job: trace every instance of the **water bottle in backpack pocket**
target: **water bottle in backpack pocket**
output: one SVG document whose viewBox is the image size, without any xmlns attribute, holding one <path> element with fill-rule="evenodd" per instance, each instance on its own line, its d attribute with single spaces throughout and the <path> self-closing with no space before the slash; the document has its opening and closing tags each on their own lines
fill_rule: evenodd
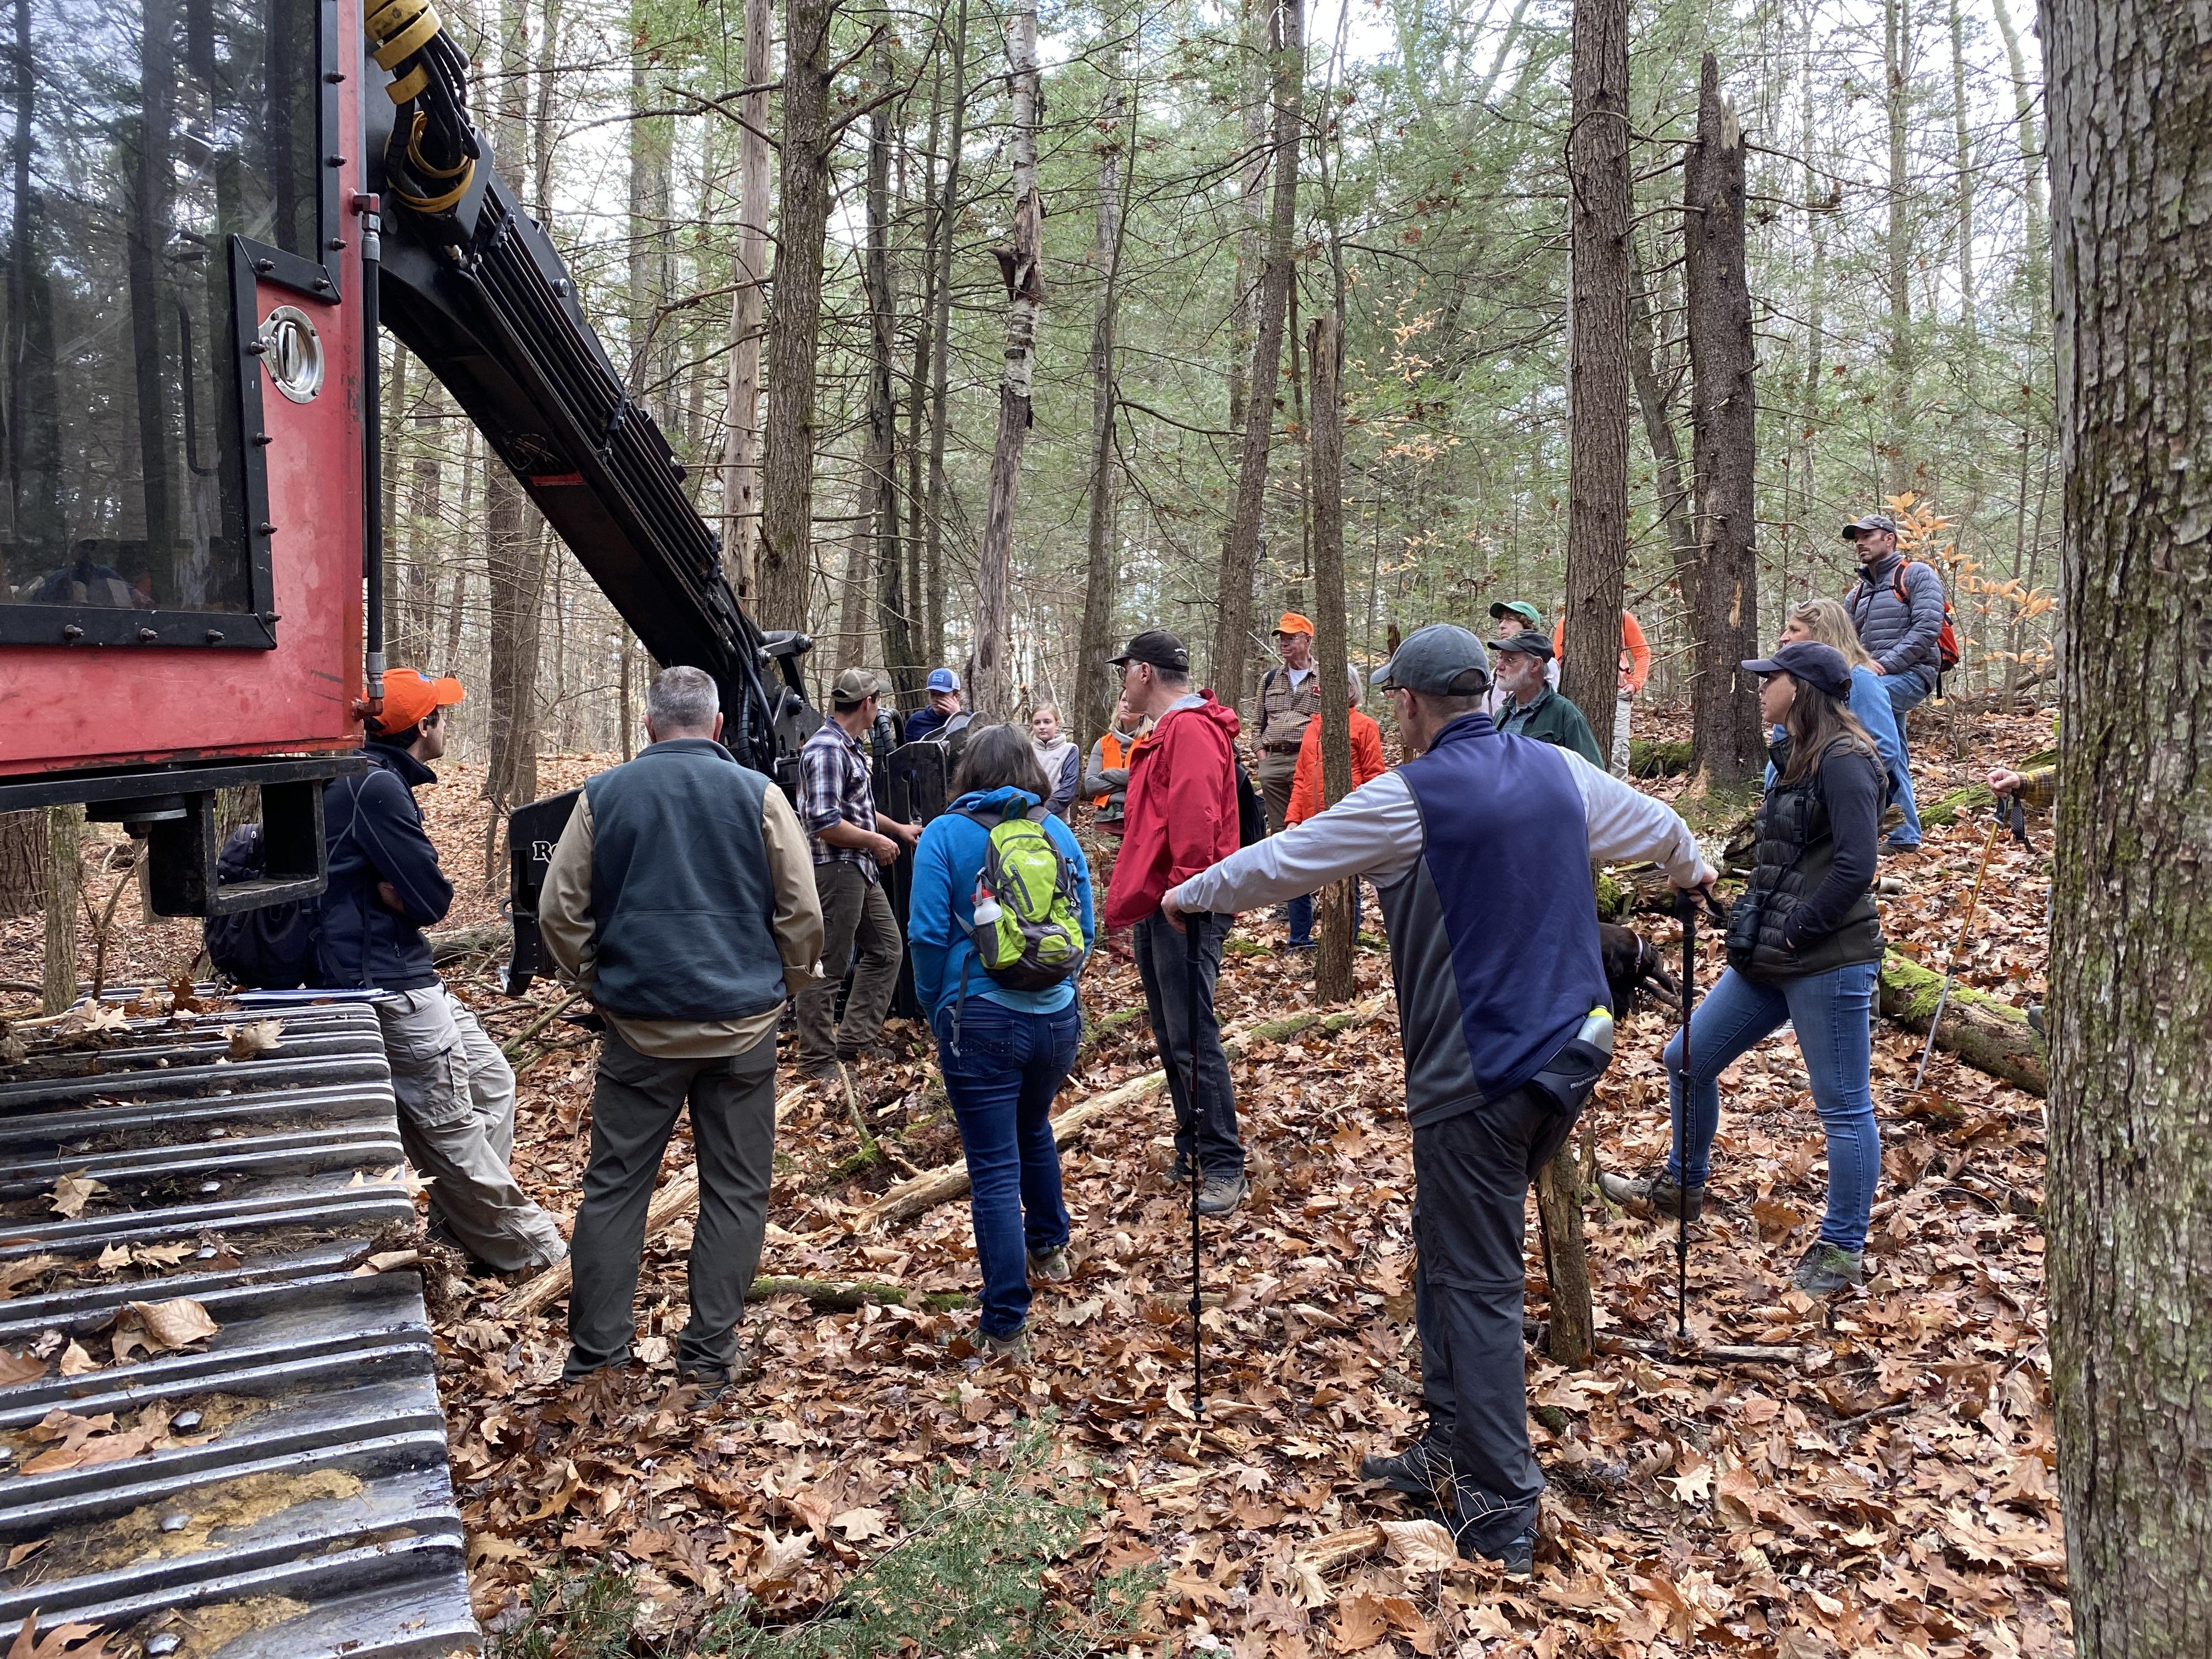
<svg viewBox="0 0 2212 1659">
<path fill-rule="evenodd" d="M 975 889 L 969 938 L 978 962 L 997 983 L 1012 990 L 1045 990 L 1076 975 L 1085 955 L 1076 863 L 1054 844 L 1046 826 L 1046 810 L 1039 806 L 1025 813 L 1000 818 L 989 829 L 983 864 Z M 981 823 L 985 815 L 969 812 Z"/>
</svg>

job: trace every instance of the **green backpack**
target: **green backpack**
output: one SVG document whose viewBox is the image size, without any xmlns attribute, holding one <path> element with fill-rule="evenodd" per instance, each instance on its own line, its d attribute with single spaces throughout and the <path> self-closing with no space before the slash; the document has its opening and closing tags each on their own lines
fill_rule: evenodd
<svg viewBox="0 0 2212 1659">
<path fill-rule="evenodd" d="M 978 961 L 996 982 L 1012 990 L 1043 990 L 1071 978 L 1079 971 L 1085 957 L 1075 860 L 1061 854 L 1045 829 L 1046 810 L 1040 805 L 1025 814 L 1000 817 L 989 829 L 984 862 L 975 890 L 969 936 Z M 985 814 L 966 811 L 977 823 L 986 823 Z"/>
</svg>

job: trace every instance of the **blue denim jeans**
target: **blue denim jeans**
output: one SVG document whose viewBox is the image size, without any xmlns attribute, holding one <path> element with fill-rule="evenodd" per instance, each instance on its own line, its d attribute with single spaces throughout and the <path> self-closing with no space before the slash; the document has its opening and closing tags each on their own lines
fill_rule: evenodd
<svg viewBox="0 0 2212 1659">
<path fill-rule="evenodd" d="M 1316 914 L 1316 895 L 1304 895 L 1289 900 L 1286 906 L 1290 945 L 1294 947 L 1304 947 L 1315 944 L 1313 929 Z M 1361 916 L 1360 886 L 1356 881 L 1352 889 L 1351 917 L 1352 929 L 1356 945 Z"/>
<path fill-rule="evenodd" d="M 1022 1328 L 1031 1301 L 1026 1255 L 1062 1247 L 1070 1235 L 1058 1152 L 1048 1115 L 1050 1105 L 1074 1061 L 1082 1024 L 1078 1004 L 1048 1014 L 1018 1011 L 981 997 L 969 996 L 962 1014 L 956 1054 L 939 1033 L 940 1066 L 962 1141 L 971 1183 L 971 1217 L 982 1282 L 981 1328 L 986 1336 L 1008 1336 Z"/>
<path fill-rule="evenodd" d="M 1864 962 L 1815 975 L 1772 981 L 1751 981 L 1729 968 L 1695 1009 L 1690 1025 L 1692 1075 L 1688 1079 L 1686 1114 L 1680 1031 L 1665 1047 L 1674 1139 L 1667 1172 L 1684 1185 L 1705 1182 L 1719 1115 L 1718 1074 L 1787 1020 L 1793 1025 L 1826 1141 L 1830 1182 L 1820 1241 L 1850 1251 L 1863 1249 L 1881 1164 L 1880 1138 L 1871 1103 L 1869 1006 L 1879 964 Z"/>
<path fill-rule="evenodd" d="M 1906 714 L 1931 695 L 1928 685 L 1917 672 L 1910 674 L 1883 677 L 1883 685 L 1888 695 L 1895 719 L 1899 754 L 1910 756 L 1906 733 Z M 1901 849 L 1919 846 L 1923 837 L 1923 830 L 1910 781 L 1909 767 L 1901 783 L 1901 793 L 1897 802 L 1904 815 L 1904 823 L 1888 837 L 1890 846 Z"/>
</svg>

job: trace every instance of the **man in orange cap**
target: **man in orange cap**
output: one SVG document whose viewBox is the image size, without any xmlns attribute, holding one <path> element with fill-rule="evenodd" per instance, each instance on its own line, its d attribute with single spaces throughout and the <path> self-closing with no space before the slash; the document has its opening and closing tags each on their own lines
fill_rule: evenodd
<svg viewBox="0 0 2212 1659">
<path fill-rule="evenodd" d="M 1318 716 L 1321 708 L 1320 682 L 1312 659 L 1313 623 L 1301 613 L 1285 611 L 1272 637 L 1282 661 L 1264 677 L 1261 684 L 1255 738 L 1259 750 L 1256 781 L 1266 805 L 1270 833 L 1285 830 L 1301 744 L 1307 726 Z M 1302 950 L 1313 948 L 1311 896 L 1292 898 L 1287 907 L 1291 947 Z"/>
<path fill-rule="evenodd" d="M 505 1275 L 531 1273 L 563 1260 L 567 1249 L 553 1218 L 521 1192 L 509 1169 L 515 1108 L 514 1073 L 471 1012 L 445 991 L 422 930 L 445 918 L 453 896 L 411 792 L 437 779 L 429 764 L 445 753 L 450 724 L 446 711 L 465 695 L 459 681 L 403 668 L 386 671 L 381 709 L 367 719 L 366 773 L 332 780 L 324 795 L 329 879 L 321 903 L 316 950 L 319 985 L 375 989 L 404 1146 L 410 1165 L 434 1182 L 428 1195 L 433 1221 L 481 1266 Z"/>
</svg>

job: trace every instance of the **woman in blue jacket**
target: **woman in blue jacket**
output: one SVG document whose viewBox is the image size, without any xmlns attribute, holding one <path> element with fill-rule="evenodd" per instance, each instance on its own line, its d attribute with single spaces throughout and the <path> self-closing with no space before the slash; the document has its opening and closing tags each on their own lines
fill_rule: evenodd
<svg viewBox="0 0 2212 1659">
<path fill-rule="evenodd" d="M 1031 813 L 1051 795 L 1027 732 L 1003 724 L 975 733 L 953 777 L 951 807 L 929 823 L 915 848 L 907 939 L 916 990 L 937 1037 L 941 1069 L 969 1170 L 975 1249 L 983 1279 L 980 1346 L 987 1352 L 1025 1360 L 1030 1278 L 1063 1282 L 1070 1274 L 1065 1248 L 1070 1231 L 1048 1109 L 1073 1063 L 1082 1026 L 1074 975 L 1042 990 L 1015 990 L 998 983 L 976 959 L 969 930 L 991 829 L 1007 816 Z M 1085 951 L 1095 936 L 1090 873 L 1079 844 L 1066 823 L 1048 814 L 1042 828 L 1074 871 Z"/>
<path fill-rule="evenodd" d="M 1782 635 L 1781 643 L 1805 641 L 1829 646 L 1841 653 L 1850 667 L 1850 710 L 1870 735 L 1888 787 L 1888 799 L 1905 811 L 1905 821 L 1884 846 L 1893 852 L 1917 849 L 1922 836 L 1904 747 L 1882 677 L 1875 672 L 1875 660 L 1861 643 L 1846 607 L 1840 601 L 1822 598 L 1802 603 L 1789 612 Z M 1765 787 L 1771 790 L 1776 782 L 1777 770 L 1771 761 L 1765 771 Z M 1778 726 L 1772 735 L 1783 735 Z"/>
</svg>

